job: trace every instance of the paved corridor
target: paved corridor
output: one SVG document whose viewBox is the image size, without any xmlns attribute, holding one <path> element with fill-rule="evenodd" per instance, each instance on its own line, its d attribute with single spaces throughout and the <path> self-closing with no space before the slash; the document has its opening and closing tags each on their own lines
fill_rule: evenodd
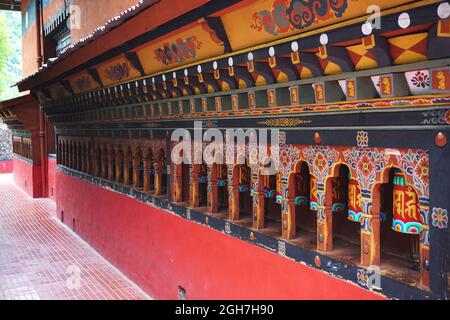
<svg viewBox="0 0 450 320">
<path fill-rule="evenodd" d="M 149 299 L 146 295 L 85 243 L 69 230 L 52 217 L 55 211 L 55 204 L 47 199 L 32 199 L 12 183 L 12 175 L 0 175 L 0 299 L 90 299 Z"/>
</svg>

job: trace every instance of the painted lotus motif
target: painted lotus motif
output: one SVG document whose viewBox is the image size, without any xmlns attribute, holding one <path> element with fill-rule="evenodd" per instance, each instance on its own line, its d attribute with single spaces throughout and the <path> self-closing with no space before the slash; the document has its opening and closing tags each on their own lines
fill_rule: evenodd
<svg viewBox="0 0 450 320">
<path fill-rule="evenodd" d="M 433 208 L 432 215 L 432 225 L 440 229 L 447 229 L 448 225 L 448 214 L 446 209 L 438 208 Z"/>
</svg>

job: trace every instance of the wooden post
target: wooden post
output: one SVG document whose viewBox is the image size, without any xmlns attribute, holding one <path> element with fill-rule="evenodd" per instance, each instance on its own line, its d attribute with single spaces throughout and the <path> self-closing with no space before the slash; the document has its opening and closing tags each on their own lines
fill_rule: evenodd
<svg viewBox="0 0 450 320">
<path fill-rule="evenodd" d="M 296 236 L 296 210 L 295 203 L 294 199 L 285 199 L 284 209 L 282 213 L 282 238 L 286 240 L 290 240 L 295 238 Z"/>
<path fill-rule="evenodd" d="M 239 203 L 240 199 L 239 186 L 237 186 L 233 185 L 229 187 L 229 219 L 232 221 L 236 221 L 240 219 L 240 210 Z"/>
<path fill-rule="evenodd" d="M 114 178 L 114 170 L 115 172 L 114 163 L 114 157 L 113 150 L 111 147 L 108 151 L 108 180 L 111 180 L 111 182 Z"/>
<path fill-rule="evenodd" d="M 256 229 L 263 229 L 264 227 L 264 211 L 265 201 L 266 201 L 264 193 L 257 191 L 259 192 L 254 192 L 253 197 L 253 228 Z"/>
<path fill-rule="evenodd" d="M 140 175 L 140 157 L 137 155 L 135 155 L 133 159 L 133 168 L 134 166 L 133 174 L 133 185 L 135 188 L 139 187 Z"/>
<path fill-rule="evenodd" d="M 162 163 L 158 161 L 159 162 L 155 162 L 154 166 L 155 174 L 154 172 L 155 186 L 154 184 L 155 191 L 155 195 L 159 196 L 162 195 Z"/>
<path fill-rule="evenodd" d="M 149 192 L 151 187 L 151 160 L 147 157 L 146 157 L 143 163 L 144 167 L 143 189 L 144 192 Z"/>
<path fill-rule="evenodd" d="M 172 171 L 174 175 L 173 186 L 174 184 L 173 194 L 173 198 L 175 202 L 182 202 L 183 200 L 183 167 L 182 169 L 183 164 L 173 164 Z"/>
<path fill-rule="evenodd" d="M 319 210 L 318 217 L 322 216 L 322 218 L 318 218 L 317 223 L 317 250 L 324 252 L 329 252 L 333 250 L 333 246 L 332 223 L 332 205 L 323 207 L 319 206 Z M 323 209 L 323 213 L 319 212 Z M 331 188 L 330 191 L 331 193 Z"/>
<path fill-rule="evenodd" d="M 116 150 L 116 162 L 115 160 L 116 169 L 115 167 L 116 172 L 115 181 L 117 182 L 121 182 L 123 177 L 123 171 L 122 173 L 123 168 L 122 165 L 123 157 L 123 153 L 120 152 L 120 150 Z"/>
<path fill-rule="evenodd" d="M 132 160 L 130 158 L 128 154 L 126 154 L 124 160 L 124 174 L 123 172 L 124 183 L 125 185 L 129 185 L 130 183 L 130 179 L 133 178 L 129 176 L 129 171 L 130 165 Z"/>
<path fill-rule="evenodd" d="M 217 165 L 213 164 L 215 165 L 209 166 L 208 167 L 208 191 L 207 195 L 208 199 L 207 201 L 208 205 L 208 211 L 211 213 L 217 213 L 219 210 L 218 197 L 217 176 Z"/>
</svg>

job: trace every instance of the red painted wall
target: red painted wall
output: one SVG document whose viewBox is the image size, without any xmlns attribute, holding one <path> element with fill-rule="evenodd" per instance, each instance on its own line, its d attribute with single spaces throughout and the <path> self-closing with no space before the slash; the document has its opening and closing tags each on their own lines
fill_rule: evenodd
<svg viewBox="0 0 450 320">
<path fill-rule="evenodd" d="M 16 156 L 13 157 L 14 175 L 14 180 L 16 184 L 33 198 L 42 197 L 42 185 L 40 171 L 40 165 L 35 165 L 24 160 Z"/>
<path fill-rule="evenodd" d="M 47 187 L 48 185 L 47 195 L 51 200 L 56 201 L 56 159 L 48 157 L 48 170 Z"/>
<path fill-rule="evenodd" d="M 64 222 L 89 243 L 101 254 L 153 297 L 157 299 L 177 299 L 178 285 L 186 289 L 188 299 L 380 299 L 381 297 L 347 282 L 332 277 L 263 249 L 156 208 L 138 202 L 133 199 L 57 172 L 56 176 L 57 200 L 57 214 L 60 219 L 63 210 Z"/>
<path fill-rule="evenodd" d="M 0 161 L 0 174 L 11 173 L 13 172 L 13 160 L 8 160 L 4 161 Z"/>
</svg>

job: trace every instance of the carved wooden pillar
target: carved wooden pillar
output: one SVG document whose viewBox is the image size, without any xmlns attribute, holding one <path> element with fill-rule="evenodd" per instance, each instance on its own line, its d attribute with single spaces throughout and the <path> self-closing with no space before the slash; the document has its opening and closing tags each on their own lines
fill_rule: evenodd
<svg viewBox="0 0 450 320">
<path fill-rule="evenodd" d="M 173 172 L 173 185 L 174 187 L 172 191 L 172 195 L 175 202 L 182 202 L 183 200 L 183 164 L 172 164 L 171 167 L 171 172 Z"/>
<path fill-rule="evenodd" d="M 369 207 L 368 204 L 371 203 L 371 213 L 363 212 L 361 219 L 361 265 L 366 266 L 370 266 L 372 265 L 379 266 L 381 261 L 380 258 L 380 230 L 381 222 L 380 218 L 381 198 L 380 191 L 372 193 L 372 199 L 368 198 L 362 198 L 361 201 L 363 210 Z"/>
<path fill-rule="evenodd" d="M 151 172 L 152 164 L 151 155 L 149 155 L 147 154 L 143 163 L 144 167 L 144 171 L 143 184 L 144 182 L 143 188 L 144 192 L 149 192 L 151 189 Z"/>
<path fill-rule="evenodd" d="M 76 160 L 75 164 L 75 168 L 77 171 L 81 171 L 81 151 L 80 144 L 78 141 L 75 145 L 75 160 Z"/>
<path fill-rule="evenodd" d="M 107 178 L 108 176 L 108 153 L 106 148 L 104 147 L 102 148 L 101 165 L 101 177 L 103 178 Z"/>
<path fill-rule="evenodd" d="M 77 170 L 78 163 L 77 154 L 78 156 L 77 151 L 77 145 L 76 141 L 73 145 L 73 149 L 72 162 L 72 168 L 75 170 Z"/>
<path fill-rule="evenodd" d="M 330 205 L 328 206 L 319 206 L 318 210 L 317 229 L 317 251 L 328 252 L 332 251 L 333 247 L 332 224 L 332 206 Z"/>
<path fill-rule="evenodd" d="M 199 177 L 200 169 L 198 164 L 192 164 L 194 165 L 190 165 L 191 179 L 191 191 L 190 195 L 191 199 L 191 207 L 195 208 L 199 207 L 200 203 L 199 184 Z"/>
<path fill-rule="evenodd" d="M 92 149 L 93 155 L 93 174 L 94 176 L 98 176 L 99 170 L 98 163 L 98 159 L 99 155 L 98 154 L 99 150 L 94 143 L 93 147 L 93 151 Z"/>
<path fill-rule="evenodd" d="M 81 169 L 80 167 L 81 172 L 85 172 L 86 170 L 86 154 L 84 142 L 82 142 L 80 147 L 80 151 L 81 155 L 80 154 L 81 162 Z"/>
<path fill-rule="evenodd" d="M 108 150 L 107 156 L 108 162 L 108 180 L 114 180 L 114 169 L 115 171 L 114 164 L 114 160 L 115 156 L 113 147 L 110 147 Z"/>
<path fill-rule="evenodd" d="M 218 196 L 217 175 L 218 166 L 215 164 L 211 165 L 213 166 L 208 166 L 208 182 L 207 191 L 208 189 L 207 195 L 208 211 L 212 213 L 216 213 L 219 211 Z"/>
<path fill-rule="evenodd" d="M 67 154 L 67 146 L 65 142 L 66 141 L 63 141 L 62 146 L 63 146 L 62 153 L 62 159 L 61 163 L 63 166 L 67 166 L 66 158 Z"/>
<path fill-rule="evenodd" d="M 262 184 L 261 177 L 256 169 L 252 168 L 252 175 L 253 197 L 253 229 L 264 229 L 264 217 L 265 199 L 265 195 L 262 189 Z"/>
<path fill-rule="evenodd" d="M 158 196 L 162 195 L 162 162 L 158 161 L 154 163 L 154 168 L 155 172 L 154 176 L 155 182 L 155 195 L 159 195 Z"/>
<path fill-rule="evenodd" d="M 92 149 L 90 143 L 87 142 L 86 145 L 86 173 L 88 174 L 92 174 L 92 164 L 93 160 L 92 153 Z"/>
<path fill-rule="evenodd" d="M 115 175 L 115 181 L 119 183 L 122 182 L 123 174 L 123 161 L 124 159 L 123 154 L 121 150 L 121 148 L 117 148 L 115 156 L 116 156 L 115 165 L 116 174 Z"/>
<path fill-rule="evenodd" d="M 232 221 L 236 221 L 240 219 L 239 196 L 240 198 L 239 187 L 237 186 L 230 186 L 229 189 L 229 219 Z"/>
<path fill-rule="evenodd" d="M 228 189 L 229 195 L 229 219 L 232 221 L 236 221 L 240 219 L 240 208 L 239 203 L 240 199 L 239 188 L 239 183 L 240 165 L 231 166 L 230 164 L 228 171 L 228 179 L 229 185 Z"/>
<path fill-rule="evenodd" d="M 254 192 L 253 197 L 253 228 L 256 229 L 263 229 L 264 227 L 264 216 L 265 196 L 263 192 Z"/>
<path fill-rule="evenodd" d="M 286 240 L 290 240 L 296 238 L 296 212 L 295 199 L 290 196 L 288 199 L 283 199 L 282 210 L 282 238 Z"/>
<path fill-rule="evenodd" d="M 72 142 L 69 142 L 68 145 L 68 159 L 67 164 L 69 168 L 72 168 L 73 164 L 72 158 L 73 156 L 73 147 Z"/>
<path fill-rule="evenodd" d="M 72 143 L 71 150 L 71 167 L 72 169 L 76 169 L 76 147 L 75 143 Z"/>
<path fill-rule="evenodd" d="M 125 185 L 130 185 L 131 183 L 131 181 L 130 180 L 134 177 L 130 177 L 129 173 L 132 160 L 131 154 L 127 153 L 125 156 L 124 161 L 124 170 L 123 174 L 124 182 Z"/>
<path fill-rule="evenodd" d="M 133 156 L 133 168 L 134 166 L 133 175 L 133 181 L 132 183 L 135 188 L 138 188 L 140 183 L 140 177 L 141 171 L 140 173 L 141 162 L 141 158 L 140 154 L 137 154 Z"/>
</svg>

